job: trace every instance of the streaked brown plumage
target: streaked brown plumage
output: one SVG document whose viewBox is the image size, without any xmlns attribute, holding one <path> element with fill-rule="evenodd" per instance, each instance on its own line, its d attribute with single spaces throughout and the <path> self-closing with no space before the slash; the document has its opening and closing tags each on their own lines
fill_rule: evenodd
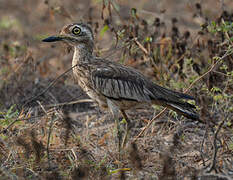
<svg viewBox="0 0 233 180">
<path fill-rule="evenodd" d="M 198 119 L 198 116 L 194 110 L 195 106 L 184 101 L 187 99 L 195 99 L 189 95 L 167 89 L 156 84 L 135 69 L 104 59 L 96 57 L 93 54 L 94 40 L 92 30 L 88 25 L 81 23 L 76 23 L 65 26 L 62 30 L 59 35 L 50 37 L 43 40 L 44 42 L 63 41 L 68 43 L 74 47 L 74 54 L 72 64 L 74 66 L 73 70 L 74 76 L 81 87 L 87 94 L 103 108 L 109 108 L 115 116 L 119 109 L 125 117 L 125 111 L 139 104 L 147 103 L 151 104 L 155 104 L 170 108 L 180 114 L 192 119 Z"/>
</svg>

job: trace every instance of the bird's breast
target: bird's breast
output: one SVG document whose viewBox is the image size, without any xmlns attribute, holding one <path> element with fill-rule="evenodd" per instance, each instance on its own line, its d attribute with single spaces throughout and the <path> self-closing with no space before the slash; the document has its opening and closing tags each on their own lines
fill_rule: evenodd
<svg viewBox="0 0 233 180">
<path fill-rule="evenodd" d="M 100 107 L 105 108 L 107 107 L 107 102 L 106 98 L 97 91 L 94 87 L 91 80 L 91 74 L 87 69 L 82 67 L 83 66 L 78 66 L 74 68 L 73 69 L 73 73 L 75 80 L 85 93 L 93 100 L 98 103 Z"/>
</svg>

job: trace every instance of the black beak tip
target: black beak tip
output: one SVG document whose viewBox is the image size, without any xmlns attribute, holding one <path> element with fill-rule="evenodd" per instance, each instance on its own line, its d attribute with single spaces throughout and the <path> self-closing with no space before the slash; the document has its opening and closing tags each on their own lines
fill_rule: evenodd
<svg viewBox="0 0 233 180">
<path fill-rule="evenodd" d="M 52 36 L 47 38 L 46 38 L 41 41 L 46 42 L 51 42 L 63 40 L 62 39 L 61 37 Z"/>
</svg>

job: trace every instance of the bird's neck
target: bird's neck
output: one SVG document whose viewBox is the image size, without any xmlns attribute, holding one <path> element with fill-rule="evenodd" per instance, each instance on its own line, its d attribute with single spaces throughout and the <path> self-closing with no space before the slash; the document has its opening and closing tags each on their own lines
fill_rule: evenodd
<svg viewBox="0 0 233 180">
<path fill-rule="evenodd" d="M 74 53 L 73 57 L 72 66 L 74 66 L 80 62 L 84 62 L 83 63 L 91 61 L 92 57 L 92 55 L 93 49 L 84 44 L 80 44 L 74 47 Z"/>
</svg>

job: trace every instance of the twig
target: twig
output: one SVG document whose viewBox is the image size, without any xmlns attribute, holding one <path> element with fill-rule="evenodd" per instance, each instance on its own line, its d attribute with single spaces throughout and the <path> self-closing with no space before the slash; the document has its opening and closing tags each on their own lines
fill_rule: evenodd
<svg viewBox="0 0 233 180">
<path fill-rule="evenodd" d="M 76 104 L 80 103 L 91 102 L 95 102 L 91 99 L 83 99 L 79 100 L 68 102 L 61 103 L 55 104 L 46 105 L 44 106 L 49 108 L 50 107 L 54 107 L 68 105 Z"/>
<path fill-rule="evenodd" d="M 50 158 L 50 152 L 49 148 L 50 144 L 50 139 L 52 132 L 52 128 L 54 120 L 54 117 L 52 117 L 50 121 L 49 128 L 48 136 L 47 141 L 46 151 L 47 153 L 47 158 L 49 167 L 51 167 Z"/>
<path fill-rule="evenodd" d="M 124 45 L 116 47 L 117 46 L 107 49 L 108 50 L 101 49 L 100 53 L 103 52 L 109 52 L 111 53 L 106 54 L 104 57 L 104 59 L 106 59 L 112 56 L 115 52 L 116 51 L 124 49 L 122 48 L 127 48 L 127 46 L 129 46 L 132 40 L 133 41 L 133 39 L 131 40 L 128 40 L 128 39 L 124 41 L 126 43 Z M 114 49 L 114 52 L 112 52 L 110 51 L 113 51 Z"/>
<path fill-rule="evenodd" d="M 148 122 L 148 123 L 143 129 L 134 139 L 132 142 L 133 143 L 135 143 L 140 136 L 144 133 L 146 129 L 148 129 L 150 125 L 154 122 L 154 120 L 158 118 L 165 112 L 167 108 L 165 108 L 151 120 Z"/>
<path fill-rule="evenodd" d="M 143 52 L 147 55 L 149 55 L 149 51 L 148 53 L 147 49 L 145 49 L 141 43 L 135 38 L 134 39 L 135 42 Z"/>
<path fill-rule="evenodd" d="M 127 24 L 126 20 L 123 18 L 122 17 L 119 12 L 111 1 L 108 2 L 111 3 L 112 6 L 116 13 L 119 17 L 120 19 L 123 23 L 123 24 Z"/>
<path fill-rule="evenodd" d="M 224 32 L 224 33 L 230 44 L 233 45 L 233 42 L 232 42 L 230 37 L 227 31 Z M 226 25 L 226 24 L 223 18 L 221 18 L 221 20 L 222 24 Z"/>
<path fill-rule="evenodd" d="M 5 133 L 7 129 L 9 129 L 12 125 L 18 121 L 20 120 L 18 119 L 16 119 L 10 123 L 6 128 L 1 131 L 0 130 L 0 134 Z M 26 118 L 23 120 L 27 120 L 31 118 Z"/>
<path fill-rule="evenodd" d="M 5 82 L 9 80 L 13 74 L 17 73 L 20 69 L 22 66 L 23 68 L 23 66 L 28 60 L 31 56 L 31 52 L 29 51 L 27 51 L 27 52 L 24 56 L 23 60 L 20 64 L 16 66 L 17 67 L 13 69 L 13 72 L 6 76 L 8 77 L 4 78 L 3 77 L 3 82 Z"/>
<path fill-rule="evenodd" d="M 40 118 L 44 116 L 42 115 L 38 115 L 40 116 L 32 116 L 31 118 L 31 116 L 24 118 L 19 118 L 19 117 L 12 119 L 12 121 L 7 127 L 0 131 L 0 134 L 5 133 L 12 125 L 18 121 L 22 121 L 31 119 Z M 0 119 L 0 121 L 3 120 L 5 119 Z"/>
<path fill-rule="evenodd" d="M 70 149 L 74 157 L 73 163 L 74 162 L 75 163 L 75 167 L 77 167 L 78 157 L 77 156 L 77 152 L 76 154 L 75 148 L 72 148 Z"/>
<path fill-rule="evenodd" d="M 50 158 L 50 153 L 49 149 L 50 143 L 50 139 L 52 132 L 52 128 L 54 120 L 54 119 L 52 116 L 50 121 L 48 134 L 47 143 L 46 149 L 47 155 L 47 157 L 49 168 L 51 167 Z M 46 115 L 48 119 L 49 117 L 49 116 L 47 112 L 43 106 L 38 100 L 37 102 L 40 106 Z"/>
<path fill-rule="evenodd" d="M 44 116 L 42 115 L 38 116 L 36 116 L 24 118 L 16 118 L 12 119 L 12 121 L 7 127 L 0 131 L 0 134 L 7 132 L 5 131 L 7 130 L 18 121 L 22 121 L 36 118 L 40 118 Z M 57 104 L 45 105 L 45 107 L 55 107 L 59 106 L 68 105 L 79 103 L 88 102 L 93 102 L 93 100 L 89 99 L 82 99 L 84 100 L 80 100 L 68 102 Z M 3 120 L 5 119 L 0 119 L 0 121 Z"/>
<path fill-rule="evenodd" d="M 5 128 L 1 131 L 0 130 L 0 134 L 5 133 L 7 129 L 9 129 L 12 125 L 18 121 L 29 120 L 29 119 L 43 117 L 41 116 L 36 116 L 32 117 L 22 118 L 17 118 L 13 119 L 13 121 Z M 2 120 L 4 119 L 0 119 L 0 121 Z"/>
<path fill-rule="evenodd" d="M 213 72 L 227 77 L 231 77 L 231 75 L 228 75 L 224 73 L 217 71 L 213 70 Z"/>
<path fill-rule="evenodd" d="M 73 66 L 60 75 L 50 83 L 48 87 L 43 91 L 37 95 L 30 98 L 25 102 L 27 103 L 24 103 L 23 107 L 29 103 L 35 100 L 40 96 L 47 92 L 57 81 L 59 79 L 69 72 L 75 67 L 78 65 L 75 65 Z"/>
<path fill-rule="evenodd" d="M 203 153 L 204 142 L 206 137 L 208 127 L 207 126 L 206 124 L 205 132 L 202 140 L 201 145 L 200 153 L 201 155 L 200 154 L 203 164 L 203 166 L 205 166 L 205 162 L 204 158 Z"/>
<path fill-rule="evenodd" d="M 225 121 L 224 117 L 223 119 L 219 125 L 218 126 L 214 134 L 213 145 L 212 143 L 213 148 L 213 152 L 211 165 L 210 166 L 208 170 L 207 169 L 207 173 L 209 173 L 213 170 L 217 171 L 216 170 L 216 158 L 218 149 L 217 144 L 217 138 L 218 134 L 220 131 L 220 130 L 222 127 Z"/>
<path fill-rule="evenodd" d="M 230 54 L 227 50 L 226 53 L 213 64 L 207 71 L 208 72 L 206 72 L 191 83 L 188 88 L 185 89 L 184 93 L 185 93 L 190 90 L 193 85 L 204 77 L 212 71 L 220 61 L 224 59 L 230 55 L 233 54 L 233 52 L 230 51 Z M 134 142 L 132 143 L 136 142 L 139 137 L 144 133 L 146 129 L 148 129 L 151 124 L 164 113 L 167 108 L 165 108 L 151 120 L 149 122 L 143 129 L 134 139 L 132 142 Z"/>
</svg>

